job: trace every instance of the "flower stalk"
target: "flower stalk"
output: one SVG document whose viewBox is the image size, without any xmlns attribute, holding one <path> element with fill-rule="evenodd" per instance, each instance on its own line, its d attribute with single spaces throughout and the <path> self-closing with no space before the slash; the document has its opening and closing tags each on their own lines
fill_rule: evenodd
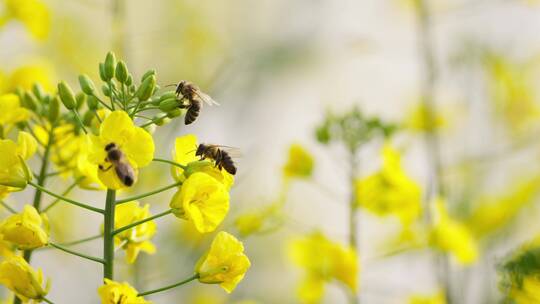
<svg viewBox="0 0 540 304">
<path fill-rule="evenodd" d="M 150 217 L 144 219 L 125 226 L 112 231 L 113 236 L 122 232 L 142 224 L 149 221 L 165 216 L 172 213 L 174 209 L 170 209 Z"/>
<path fill-rule="evenodd" d="M 104 219 L 104 223 L 103 248 L 104 251 L 103 256 L 104 264 L 103 262 L 104 269 L 104 273 L 103 277 L 109 279 L 113 280 L 114 272 L 114 237 L 113 233 L 114 229 L 115 209 L 115 201 L 116 191 L 108 188 L 106 196 Z"/>
<path fill-rule="evenodd" d="M 194 280 L 199 278 L 199 276 L 198 274 L 194 274 L 194 275 L 184 280 L 177 283 L 173 284 L 160 288 L 144 292 L 138 294 L 140 295 L 137 296 L 144 296 L 161 292 L 180 286 L 188 283 Z"/>
</svg>

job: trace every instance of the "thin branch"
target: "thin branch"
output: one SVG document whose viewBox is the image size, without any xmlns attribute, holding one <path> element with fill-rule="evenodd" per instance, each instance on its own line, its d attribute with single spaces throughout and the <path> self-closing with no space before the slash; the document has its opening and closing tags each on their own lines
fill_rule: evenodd
<svg viewBox="0 0 540 304">
<path fill-rule="evenodd" d="M 170 209 L 155 215 L 136 222 L 130 224 L 123 227 L 117 229 L 112 232 L 113 235 L 115 235 L 132 228 L 142 224 L 149 221 L 159 218 L 172 213 L 174 209 Z"/>
<path fill-rule="evenodd" d="M 84 204 L 79 202 L 62 196 L 52 192 L 43 187 L 36 184 L 30 181 L 28 184 L 40 190 L 41 191 L 50 195 L 66 202 L 77 206 L 85 209 L 99 213 L 104 214 L 104 210 Z"/>
<path fill-rule="evenodd" d="M 71 250 L 60 245 L 49 242 L 49 245 L 65 252 L 76 256 L 96 262 L 103 264 L 106 262 L 104 260 L 100 258 L 94 257 L 84 254 Z"/>
<path fill-rule="evenodd" d="M 136 200 L 143 198 L 162 192 L 178 186 L 182 185 L 183 182 L 179 181 L 180 182 L 177 182 L 159 189 L 149 192 L 143 194 L 137 195 L 116 201 L 116 205 L 121 204 Z"/>
</svg>

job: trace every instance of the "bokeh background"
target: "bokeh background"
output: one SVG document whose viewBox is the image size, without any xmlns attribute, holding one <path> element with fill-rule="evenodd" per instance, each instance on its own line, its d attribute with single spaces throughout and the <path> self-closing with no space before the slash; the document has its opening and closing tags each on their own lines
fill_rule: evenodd
<svg viewBox="0 0 540 304">
<path fill-rule="evenodd" d="M 516 249 L 540 234 L 538 199 L 540 189 L 538 132 L 540 125 L 538 86 L 540 71 L 540 3 L 530 0 L 425 0 L 427 15 L 420 13 L 417 1 L 395 0 L 270 0 L 246 1 L 162 0 L 158 1 L 124 0 L 0 0 L 0 14 L 9 15 L 8 6 L 20 6 L 20 15 L 0 19 L 0 90 L 7 93 L 18 85 L 29 86 L 35 79 L 52 92 L 60 79 L 77 86 L 77 75 L 85 73 L 98 80 L 97 66 L 109 49 L 125 60 L 137 80 L 147 69 L 156 68 L 161 87 L 185 79 L 196 83 L 222 105 L 204 108 L 197 123 L 189 127 L 176 120 L 156 132 L 156 155 L 169 158 L 175 137 L 194 132 L 201 141 L 238 147 L 243 153 L 237 160 L 239 170 L 231 199 L 231 209 L 222 229 L 239 234 L 235 220 L 247 212 L 257 213 L 280 199 L 284 205 L 269 229 L 254 232 L 241 238 L 253 265 L 236 291 L 229 296 L 216 286 L 194 283 L 150 298 L 157 303 L 301 303 L 296 291 L 304 272 L 290 260 L 290 241 L 318 230 L 334 241 L 345 245 L 349 240 L 349 198 L 351 190 L 347 151 L 339 144 L 322 145 L 314 134 L 329 112 L 344 115 L 355 107 L 369 117 L 377 117 L 397 127 L 394 137 L 367 142 L 358 152 L 358 180 L 381 169 L 381 149 L 386 143 L 399 149 L 405 173 L 420 186 L 423 215 L 432 212 L 434 194 L 444 185 L 447 212 L 472 236 L 478 252 L 473 262 L 462 265 L 447 251 L 444 273 L 446 284 L 440 282 L 440 267 L 432 258 L 442 254 L 431 245 L 403 246 L 403 225 L 393 214 L 376 214 L 365 208 L 358 209 L 358 298 L 360 303 L 410 303 L 412 295 L 435 295 L 443 290 L 452 295 L 453 303 L 498 303 L 504 295 L 498 266 Z M 139 290 L 158 287 L 185 277 L 212 239 L 212 235 L 199 236 L 175 217 L 158 219 L 157 254 L 142 255 L 134 266 L 117 262 L 118 279 L 132 282 Z M 101 283 L 101 266 L 52 250 L 44 250 L 35 256 L 32 264 L 42 268 L 53 284 L 49 297 L 59 303 L 97 303 L 96 289 Z M 100 217 L 65 205 L 50 212 L 52 234 L 57 241 L 67 241 L 99 233 Z M 290 144 L 300 144 L 313 158 L 313 171 L 308 177 L 292 178 L 283 194 L 284 164 L 288 161 Z M 170 183 L 171 178 L 162 165 L 152 165 L 143 171 L 137 193 Z M 329 281 L 321 303 L 348 303 L 347 294 L 340 285 Z M 438 123 L 428 130 L 421 122 L 424 101 L 429 100 Z M 167 207 L 172 192 L 147 200 L 155 214 Z M 436 174 L 434 156 L 425 139 L 435 133 L 438 139 L 440 172 Z M 104 193 L 78 190 L 71 195 L 98 204 L 103 201 Z M 21 206 L 31 199 L 32 190 L 10 196 L 9 203 Z M 100 241 L 78 246 L 83 252 L 100 254 Z M 60 178 L 51 180 L 49 186 L 60 191 L 68 182 Z M 427 62 L 424 43 L 427 38 L 433 62 Z"/>
</svg>

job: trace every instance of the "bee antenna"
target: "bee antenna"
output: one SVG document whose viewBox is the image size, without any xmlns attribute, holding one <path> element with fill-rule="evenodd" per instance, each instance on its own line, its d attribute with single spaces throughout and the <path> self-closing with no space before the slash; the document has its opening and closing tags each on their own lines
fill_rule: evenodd
<svg viewBox="0 0 540 304">
<path fill-rule="evenodd" d="M 170 85 L 166 85 L 165 87 L 169 87 L 176 86 L 179 84 L 168 84 Z"/>
<path fill-rule="evenodd" d="M 196 149 L 192 150 L 191 150 L 185 153 L 188 154 L 196 151 Z"/>
</svg>

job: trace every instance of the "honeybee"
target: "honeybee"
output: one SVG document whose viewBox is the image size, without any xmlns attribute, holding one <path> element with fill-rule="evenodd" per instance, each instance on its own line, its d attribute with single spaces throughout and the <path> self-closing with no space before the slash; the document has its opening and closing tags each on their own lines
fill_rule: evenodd
<svg viewBox="0 0 540 304">
<path fill-rule="evenodd" d="M 99 169 L 103 171 L 107 171 L 114 167 L 115 172 L 118 177 L 123 184 L 128 187 L 133 185 L 135 181 L 135 171 L 125 158 L 125 157 L 121 150 L 119 150 L 115 143 L 110 143 L 105 146 L 105 150 L 107 153 L 107 157 L 105 158 L 105 162 L 108 162 L 112 165 L 105 169 L 103 165 L 99 165 Z"/>
<path fill-rule="evenodd" d="M 215 145 L 206 144 L 200 143 L 196 150 L 196 156 L 200 156 L 202 161 L 207 158 L 215 161 L 215 166 L 220 169 L 224 169 L 231 174 L 235 176 L 237 169 L 231 157 L 228 152 L 222 149 L 221 146 Z"/>
<path fill-rule="evenodd" d="M 187 109 L 185 117 L 185 125 L 188 125 L 194 122 L 197 118 L 203 105 L 203 102 L 209 105 L 220 105 L 209 96 L 201 91 L 198 87 L 188 81 L 182 80 L 176 86 L 176 92 L 177 96 L 181 96 L 181 100 L 182 102 L 179 108 Z"/>
</svg>

